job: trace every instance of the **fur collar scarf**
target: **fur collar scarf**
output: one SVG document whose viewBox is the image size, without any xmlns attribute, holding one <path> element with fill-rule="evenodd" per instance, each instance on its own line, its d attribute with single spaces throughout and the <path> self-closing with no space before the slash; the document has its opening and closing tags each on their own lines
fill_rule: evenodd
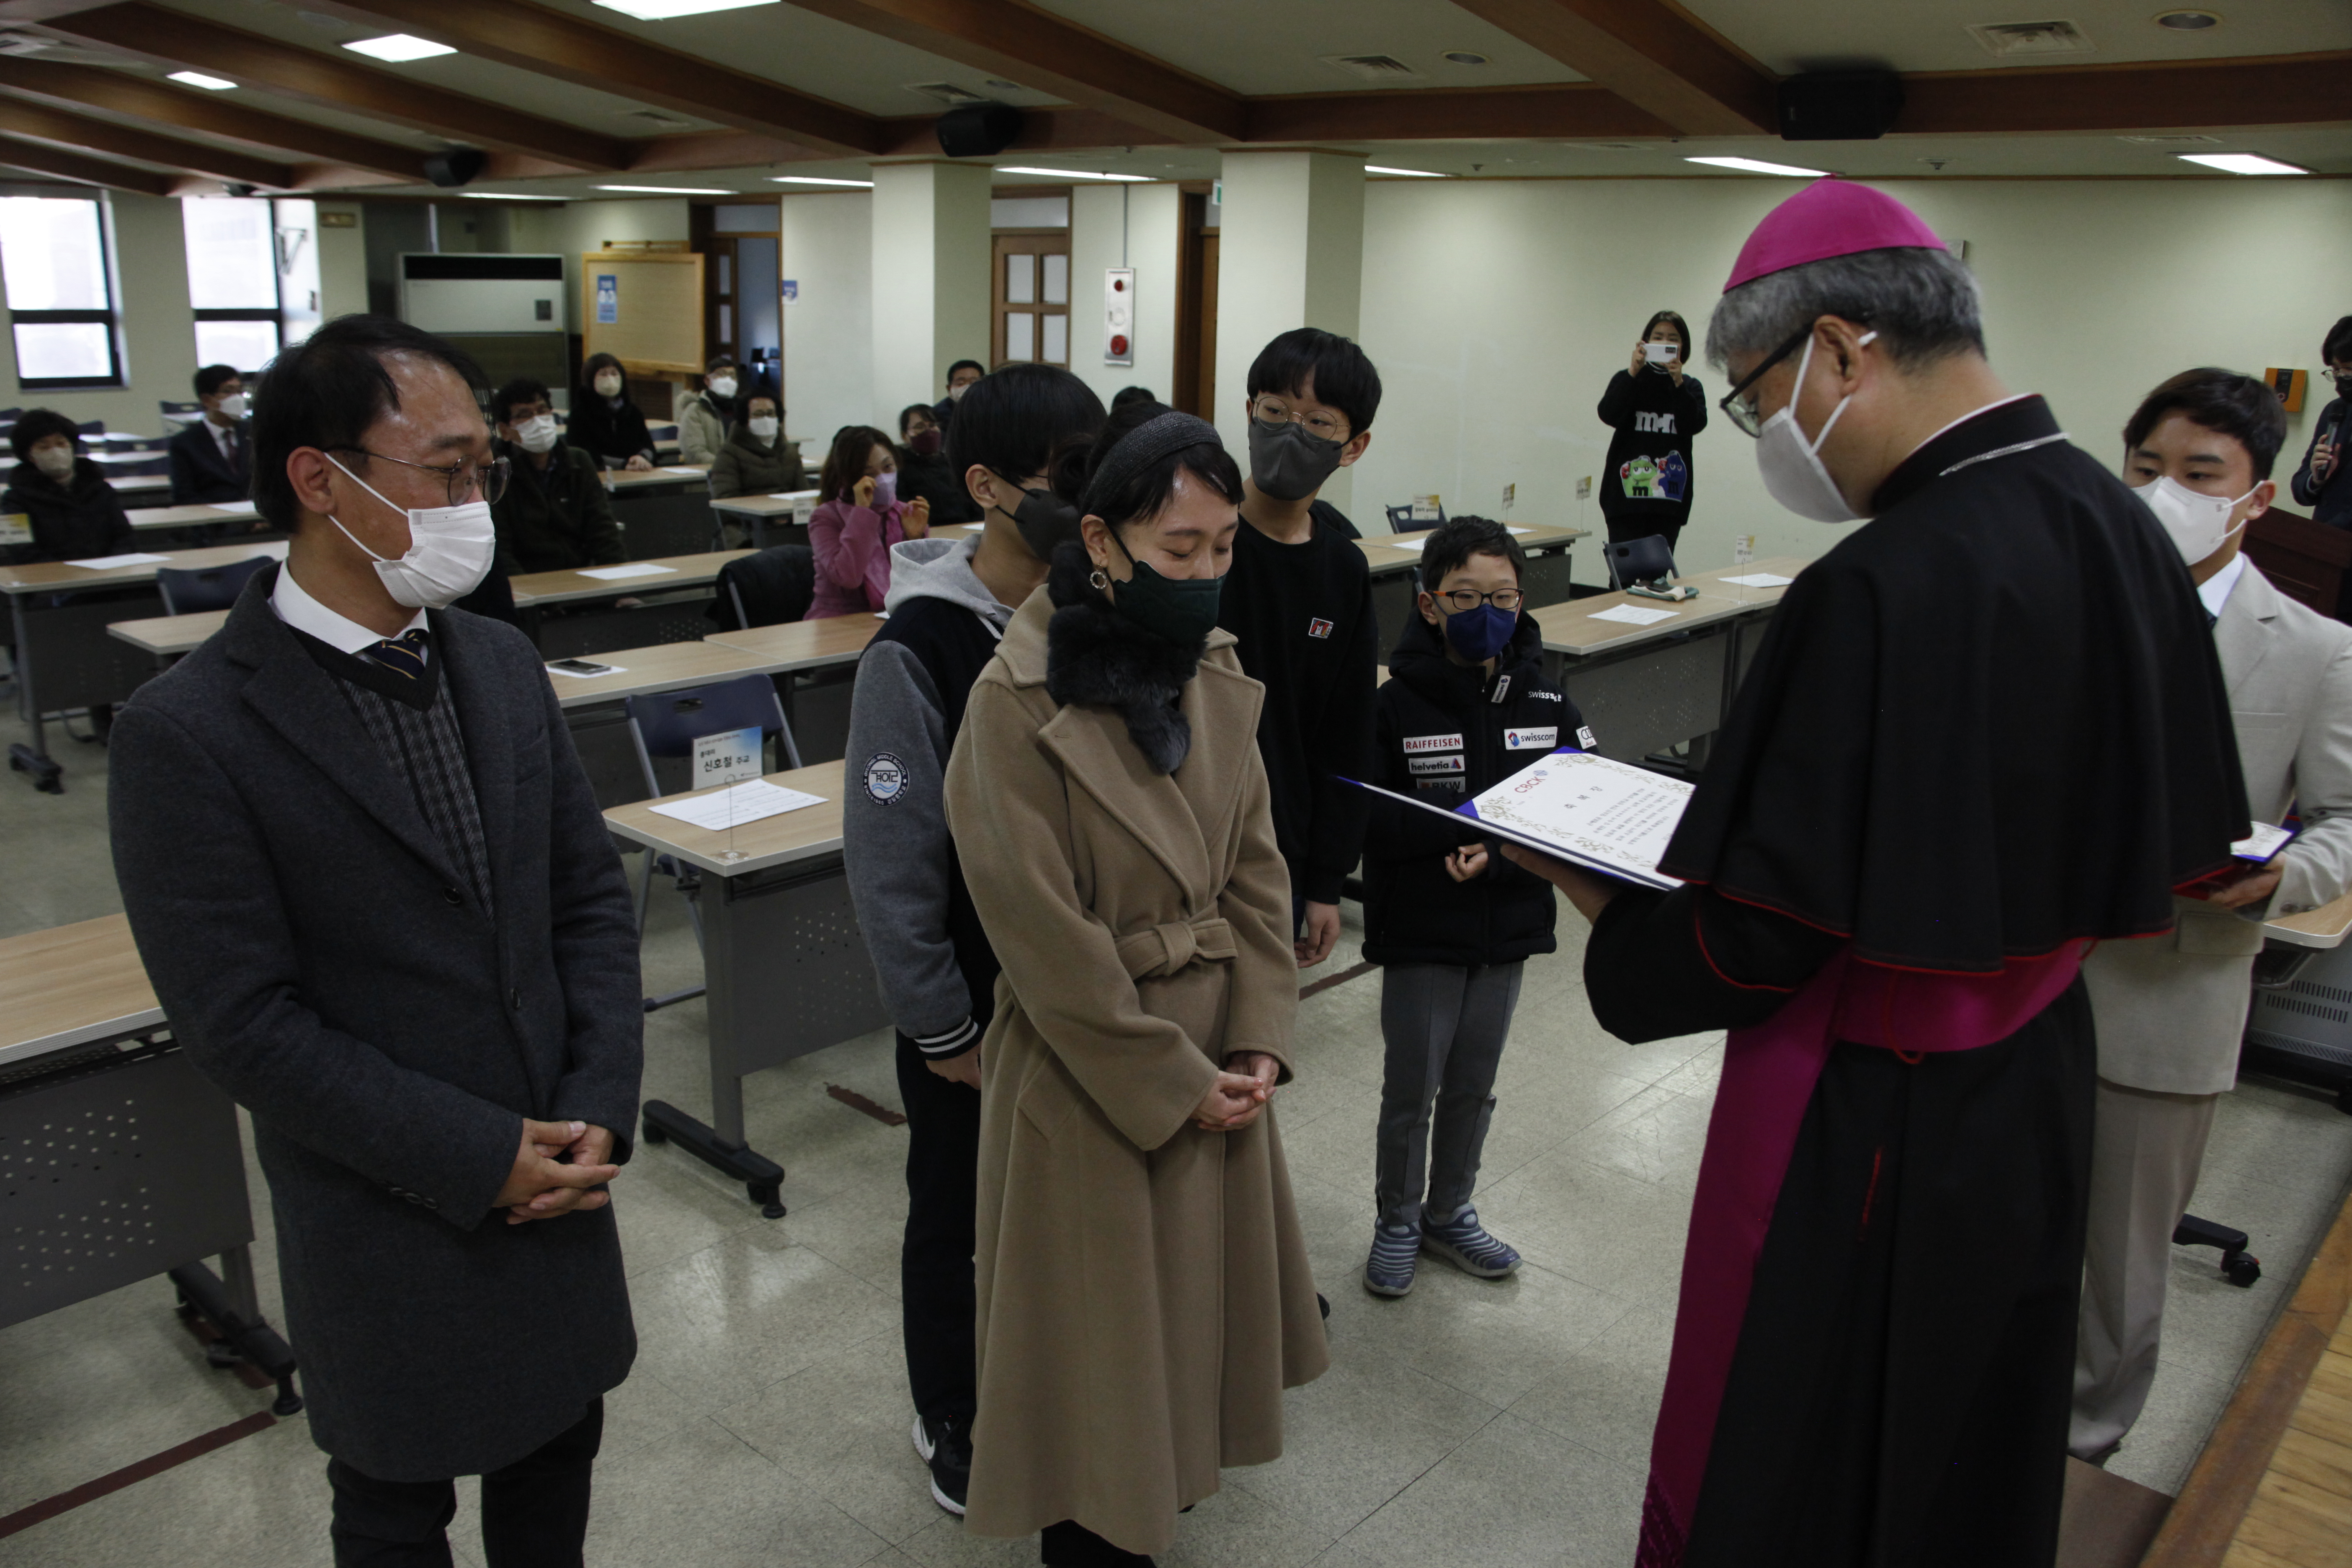
<svg viewBox="0 0 2352 1568">
<path fill-rule="evenodd" d="M 1119 616 L 1106 595 L 1089 585 L 1090 564 L 1081 545 L 1066 542 L 1057 550 L 1046 582 L 1050 601 L 1057 606 L 1047 626 L 1047 692 L 1060 704 L 1110 707 L 1120 714 L 1133 741 L 1157 773 L 1173 774 L 1190 753 L 1190 724 L 1181 709 L 1182 692 L 1196 672 L 1203 648 L 1181 649 Z"/>
</svg>

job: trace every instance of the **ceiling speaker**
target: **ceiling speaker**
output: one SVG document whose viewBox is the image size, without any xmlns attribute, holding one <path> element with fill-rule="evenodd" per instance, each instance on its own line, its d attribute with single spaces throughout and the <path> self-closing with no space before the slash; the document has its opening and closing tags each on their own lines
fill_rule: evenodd
<svg viewBox="0 0 2352 1568">
<path fill-rule="evenodd" d="M 1903 85 L 1895 72 L 1875 69 L 1804 73 L 1783 79 L 1778 86 L 1777 105 L 1780 134 L 1784 141 L 1876 140 L 1892 127 L 1905 102 Z"/>
<path fill-rule="evenodd" d="M 951 157 L 990 157 L 1010 147 L 1021 133 L 1024 117 L 1020 110 L 1006 104 L 991 102 L 957 108 L 940 116 L 936 124 L 936 135 L 943 152 Z"/>
<path fill-rule="evenodd" d="M 456 147 L 431 155 L 425 160 L 425 171 L 431 183 L 437 186 L 457 187 L 468 184 L 481 173 L 487 163 L 487 154 L 480 150 L 467 147 Z"/>
</svg>

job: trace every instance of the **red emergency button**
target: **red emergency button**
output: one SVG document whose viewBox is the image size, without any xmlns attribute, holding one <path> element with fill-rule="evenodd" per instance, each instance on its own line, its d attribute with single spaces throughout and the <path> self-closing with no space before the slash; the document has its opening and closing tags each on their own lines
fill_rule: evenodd
<svg viewBox="0 0 2352 1568">
<path fill-rule="evenodd" d="M 1127 337 L 1123 334 L 1114 334 L 1110 341 L 1111 352 L 1116 355 L 1123 355 L 1128 352 L 1129 344 Z"/>
</svg>

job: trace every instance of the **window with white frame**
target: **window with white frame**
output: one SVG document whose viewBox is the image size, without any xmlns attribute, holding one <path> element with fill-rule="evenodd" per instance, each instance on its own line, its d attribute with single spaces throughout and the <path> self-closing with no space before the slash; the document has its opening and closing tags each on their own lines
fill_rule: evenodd
<svg viewBox="0 0 2352 1568">
<path fill-rule="evenodd" d="M 0 287 L 5 287 L 19 384 L 26 390 L 121 385 L 121 360 L 105 204 L 97 197 L 0 196 Z"/>
<path fill-rule="evenodd" d="M 249 375 L 266 364 L 284 343 L 305 338 L 319 321 L 315 204 L 308 200 L 257 198 L 194 198 L 182 201 L 187 268 L 198 363 L 226 363 Z"/>
</svg>

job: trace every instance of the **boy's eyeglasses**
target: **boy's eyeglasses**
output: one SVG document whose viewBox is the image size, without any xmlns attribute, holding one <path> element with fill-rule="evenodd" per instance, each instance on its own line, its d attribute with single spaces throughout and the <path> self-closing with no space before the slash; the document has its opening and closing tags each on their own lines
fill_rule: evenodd
<svg viewBox="0 0 2352 1568">
<path fill-rule="evenodd" d="M 1485 604 L 1490 604 L 1496 608 L 1507 612 L 1516 612 L 1524 602 L 1524 592 L 1514 587 L 1485 593 L 1473 589 L 1464 588 L 1441 592 L 1433 595 L 1455 612 L 1471 612 Z"/>
<path fill-rule="evenodd" d="M 1303 415 L 1289 408 L 1277 398 L 1269 395 L 1259 398 L 1253 407 L 1253 416 L 1263 423 L 1273 426 L 1293 423 L 1303 425 L 1308 433 L 1318 439 L 1338 442 L 1348 438 L 1349 427 L 1343 419 L 1326 412 L 1318 411 Z"/>
</svg>

